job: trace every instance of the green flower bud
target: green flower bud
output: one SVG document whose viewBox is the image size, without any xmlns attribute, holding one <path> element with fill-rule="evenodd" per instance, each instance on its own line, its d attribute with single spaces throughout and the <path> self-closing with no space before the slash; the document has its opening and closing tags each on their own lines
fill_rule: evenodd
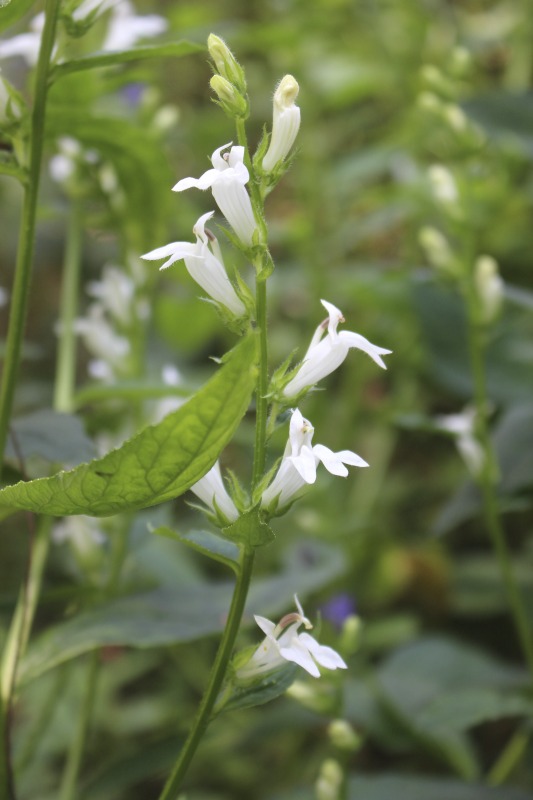
<svg viewBox="0 0 533 800">
<path fill-rule="evenodd" d="M 457 263 L 448 241 L 442 233 L 433 227 L 427 226 L 421 229 L 418 236 L 420 245 L 422 246 L 431 265 L 448 274 L 456 276 L 458 272 Z"/>
<path fill-rule="evenodd" d="M 328 727 L 328 734 L 331 741 L 334 746 L 341 750 L 356 752 L 360 747 L 362 743 L 361 737 L 354 730 L 350 723 L 342 719 L 337 719 L 332 721 Z"/>
<path fill-rule="evenodd" d="M 210 85 L 217 96 L 221 106 L 228 115 L 232 117 L 245 118 L 248 114 L 248 104 L 246 98 L 225 78 L 219 75 L 214 75 L 210 80 Z"/>
<path fill-rule="evenodd" d="M 498 264 L 493 257 L 487 255 L 483 255 L 477 258 L 474 267 L 474 278 L 476 291 L 480 304 L 480 315 L 483 322 L 488 323 L 492 322 L 498 315 L 501 309 L 503 298 L 504 283 L 499 274 Z"/>
<path fill-rule="evenodd" d="M 234 85 L 241 95 L 246 95 L 246 83 L 244 71 L 224 41 L 219 37 L 214 34 L 210 34 L 207 41 L 209 53 L 215 64 L 216 68 L 221 76 Z"/>
<path fill-rule="evenodd" d="M 343 772 L 339 763 L 333 759 L 326 759 L 321 766 L 320 774 L 315 786 L 316 796 L 317 800 L 340 800 L 343 778 Z"/>
</svg>

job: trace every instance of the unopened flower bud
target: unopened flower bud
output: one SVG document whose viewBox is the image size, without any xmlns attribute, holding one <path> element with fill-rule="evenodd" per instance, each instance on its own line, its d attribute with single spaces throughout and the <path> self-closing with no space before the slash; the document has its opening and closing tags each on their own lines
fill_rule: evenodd
<svg viewBox="0 0 533 800">
<path fill-rule="evenodd" d="M 457 133 L 464 132 L 468 126 L 468 122 L 466 116 L 461 108 L 456 103 L 447 103 L 443 109 L 443 118 L 452 129 Z"/>
<path fill-rule="evenodd" d="M 245 118 L 248 114 L 248 104 L 246 99 L 235 87 L 230 81 L 220 75 L 214 75 L 210 80 L 211 87 L 217 96 L 220 104 L 226 113 L 232 117 Z"/>
<path fill-rule="evenodd" d="M 300 108 L 294 104 L 299 92 L 299 86 L 293 75 L 286 75 L 280 82 L 275 92 L 273 102 L 273 121 L 270 145 L 261 165 L 266 172 L 270 172 L 285 159 L 294 144 L 300 125 Z"/>
<path fill-rule="evenodd" d="M 423 82 L 427 88 L 446 98 L 452 98 L 455 94 L 453 84 L 446 78 L 438 68 L 433 65 L 424 65 L 421 70 L 421 77 Z"/>
<path fill-rule="evenodd" d="M 459 197 L 456 184 L 451 172 L 445 167 L 441 165 L 432 165 L 428 170 L 428 175 L 435 199 L 444 205 L 453 205 L 458 201 Z"/>
<path fill-rule="evenodd" d="M 455 77 L 462 77 L 467 74 L 472 64 L 472 57 L 470 51 L 462 46 L 457 46 L 453 48 L 448 66 L 451 74 Z"/>
<path fill-rule="evenodd" d="M 214 34 L 210 34 L 207 43 L 209 52 L 220 75 L 232 84 L 244 96 L 246 93 L 246 83 L 244 71 L 224 41 L 219 37 Z"/>
<path fill-rule="evenodd" d="M 419 94 L 417 101 L 418 106 L 422 109 L 430 112 L 437 113 L 441 111 L 443 105 L 441 100 L 432 92 L 424 91 Z"/>
<path fill-rule="evenodd" d="M 343 772 L 339 763 L 333 759 L 326 759 L 321 766 L 320 774 L 315 786 L 317 800 L 340 800 L 343 778 Z"/>
<path fill-rule="evenodd" d="M 455 259 L 448 241 L 442 233 L 433 227 L 427 226 L 421 229 L 418 236 L 420 245 L 422 246 L 431 265 L 447 273 L 456 274 L 456 269 Z"/>
<path fill-rule="evenodd" d="M 361 738 L 354 730 L 348 721 L 341 719 L 337 719 L 332 721 L 328 727 L 328 735 L 334 746 L 341 750 L 357 752 L 361 745 Z"/>
<path fill-rule="evenodd" d="M 474 268 L 474 277 L 477 294 L 480 303 L 481 317 L 485 323 L 491 323 L 498 315 L 502 306 L 504 284 L 499 274 L 498 265 L 495 259 L 487 255 L 482 255 L 476 261 Z"/>
<path fill-rule="evenodd" d="M 359 646 L 361 635 L 362 626 L 361 619 L 356 614 L 352 614 L 347 617 L 343 624 L 339 645 L 339 649 L 346 654 L 352 654 L 356 652 Z"/>
</svg>

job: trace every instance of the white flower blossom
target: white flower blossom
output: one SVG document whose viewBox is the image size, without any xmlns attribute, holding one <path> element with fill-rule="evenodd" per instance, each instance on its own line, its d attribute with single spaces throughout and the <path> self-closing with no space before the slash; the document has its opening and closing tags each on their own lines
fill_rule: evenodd
<svg viewBox="0 0 533 800">
<path fill-rule="evenodd" d="M 111 317 L 124 325 L 131 323 L 134 310 L 135 288 L 134 281 L 122 270 L 115 266 L 107 265 L 103 270 L 102 280 L 89 282 L 87 286 L 87 291 L 90 296 L 97 299 L 105 310 Z"/>
<path fill-rule="evenodd" d="M 169 396 L 163 398 L 157 402 L 155 409 L 152 415 L 152 421 L 155 423 L 159 422 L 166 416 L 179 408 L 185 402 L 186 398 L 184 397 Z M 167 364 L 162 369 L 161 373 L 163 382 L 166 386 L 173 387 L 178 387 L 182 382 L 182 376 L 178 369 L 173 364 Z"/>
<path fill-rule="evenodd" d="M 286 505 L 296 493 L 306 484 L 313 484 L 316 480 L 317 465 L 320 461 L 331 474 L 343 477 L 348 476 L 348 470 L 345 465 L 364 467 L 368 466 L 367 462 L 351 451 L 345 450 L 336 453 L 321 444 L 312 445 L 313 427 L 309 421 L 304 418 L 299 410 L 295 408 L 291 417 L 289 439 L 279 468 L 273 480 L 262 495 L 261 505 L 266 508 L 277 498 L 279 507 Z"/>
<path fill-rule="evenodd" d="M 464 461 L 471 475 L 475 477 L 479 476 L 484 466 L 485 460 L 484 450 L 475 435 L 474 428 L 476 416 L 476 410 L 467 406 L 462 412 L 448 415 L 440 415 L 435 418 L 435 422 L 438 428 L 453 435 L 457 449 Z"/>
<path fill-rule="evenodd" d="M 290 75 L 286 75 L 279 84 L 274 94 L 273 107 L 273 120 L 271 137 L 268 150 L 262 161 L 262 167 L 267 172 L 272 171 L 289 153 L 297 136 L 300 125 L 300 109 L 294 102 L 300 90 L 297 81 Z"/>
<path fill-rule="evenodd" d="M 306 617 L 296 595 L 294 597 L 297 611 L 284 616 L 277 625 L 264 617 L 255 615 L 254 620 L 265 634 L 265 638 L 247 663 L 237 670 L 236 674 L 239 679 L 247 680 L 276 669 L 288 661 L 299 665 L 315 678 L 321 677 L 318 665 L 331 670 L 346 669 L 347 665 L 338 653 L 330 647 L 321 645 L 307 633 L 297 633 L 301 625 L 310 630 L 313 626 Z"/>
<path fill-rule="evenodd" d="M 182 242 L 174 242 L 145 254 L 141 258 L 149 260 L 156 260 L 167 258 L 161 269 L 167 268 L 177 261 L 183 259 L 187 270 L 196 282 L 217 302 L 225 306 L 236 316 L 243 316 L 247 310 L 238 296 L 229 279 L 222 261 L 222 256 L 216 239 L 210 231 L 206 230 L 205 224 L 215 213 L 212 211 L 200 216 L 193 229 L 196 236 L 196 243 Z"/>
<path fill-rule="evenodd" d="M 93 377 L 105 380 L 110 380 L 124 372 L 124 363 L 130 352 L 130 344 L 127 338 L 118 335 L 106 319 L 104 307 L 98 303 L 93 303 L 89 308 L 86 316 L 75 320 L 74 329 L 82 338 L 91 355 L 95 356 L 95 360 L 90 363 L 89 368 L 90 373 Z"/>
<path fill-rule="evenodd" d="M 338 322 L 345 322 L 341 311 L 328 301 L 320 300 L 328 312 L 328 318 L 319 325 L 311 341 L 310 345 L 296 374 L 284 388 L 283 393 L 285 397 L 293 397 L 303 390 L 313 385 L 336 369 L 345 359 L 350 349 L 355 348 L 363 350 L 382 368 L 387 369 L 381 357 L 393 351 L 374 345 L 361 335 L 350 331 L 337 332 Z"/>
<path fill-rule="evenodd" d="M 173 187 L 173 191 L 183 191 L 193 187 L 203 190 L 211 188 L 216 203 L 239 238 L 245 245 L 250 246 L 256 226 L 250 198 L 244 185 L 249 181 L 249 173 L 244 163 L 244 146 L 232 146 L 228 153 L 221 155 L 222 151 L 231 146 L 231 142 L 215 150 L 211 158 L 213 168 L 207 171 L 199 178 L 185 178 L 181 180 Z"/>
<path fill-rule="evenodd" d="M 121 0 L 118 4 L 114 6 L 107 33 L 102 49 L 106 51 L 119 51 L 131 48 L 139 39 L 150 38 L 158 35 L 166 30 L 168 26 L 167 20 L 158 15 L 136 15 L 133 5 L 127 0 Z"/>
<path fill-rule="evenodd" d="M 209 507 L 214 514 L 220 511 L 229 522 L 233 522 L 238 518 L 239 513 L 233 501 L 226 490 L 222 477 L 218 460 L 213 467 L 196 483 L 190 488 L 199 498 L 203 502 Z"/>
</svg>

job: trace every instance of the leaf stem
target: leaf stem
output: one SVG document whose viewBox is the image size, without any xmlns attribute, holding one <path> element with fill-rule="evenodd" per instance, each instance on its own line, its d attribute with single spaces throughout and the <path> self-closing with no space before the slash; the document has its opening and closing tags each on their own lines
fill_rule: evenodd
<svg viewBox="0 0 533 800">
<path fill-rule="evenodd" d="M 28 181 L 25 187 L 16 266 L 12 295 L 11 310 L 6 341 L 5 357 L 2 387 L 0 393 L 0 462 L 4 452 L 20 361 L 29 294 L 31 275 L 35 244 L 35 235 L 36 213 L 44 139 L 45 118 L 51 55 L 53 48 L 60 0 L 46 0 L 45 11 L 45 20 L 35 78 L 34 102 L 31 123 Z M 3 769 L 0 762 L 0 788 L 1 786 Z"/>
<path fill-rule="evenodd" d="M 500 516 L 496 492 L 497 462 L 489 432 L 488 421 L 489 401 L 486 380 L 485 353 L 485 327 L 479 320 L 479 304 L 472 278 L 463 289 L 467 307 L 469 353 L 474 389 L 474 399 L 476 410 L 476 434 L 484 453 L 484 462 L 477 480 L 482 496 L 485 524 L 498 561 L 517 635 L 529 670 L 533 680 L 533 644 L 528 617 L 515 577 L 510 554 Z"/>
<path fill-rule="evenodd" d="M 234 591 L 226 625 L 212 669 L 208 685 L 198 710 L 197 715 L 187 739 L 184 744 L 171 774 L 158 800 L 176 800 L 182 781 L 210 720 L 212 710 L 223 682 L 239 629 L 251 579 L 255 554 L 253 549 L 244 549 L 241 558 L 241 567 Z"/>
</svg>

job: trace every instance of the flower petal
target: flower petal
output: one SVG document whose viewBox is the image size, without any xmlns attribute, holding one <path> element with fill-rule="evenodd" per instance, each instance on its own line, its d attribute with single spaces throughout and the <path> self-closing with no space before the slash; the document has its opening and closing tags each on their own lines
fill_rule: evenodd
<svg viewBox="0 0 533 800">
<path fill-rule="evenodd" d="M 293 465 L 301 477 L 307 484 L 313 484 L 316 480 L 316 460 L 313 454 L 313 450 L 307 446 L 303 446 L 299 455 L 295 456 L 289 456 L 287 460 Z"/>
<path fill-rule="evenodd" d="M 297 664 L 307 671 L 311 675 L 316 678 L 320 678 L 320 673 L 307 647 L 301 641 L 301 636 L 295 635 L 291 641 L 290 646 L 286 647 L 280 647 L 280 653 L 285 660 L 293 662 Z"/>
<path fill-rule="evenodd" d="M 346 669 L 347 665 L 339 654 L 330 647 L 321 645 L 310 635 L 306 633 L 302 633 L 299 637 L 300 642 L 304 645 L 318 663 L 322 666 L 328 669 L 334 670 L 338 668 Z"/>
<path fill-rule="evenodd" d="M 348 475 L 348 470 L 343 464 L 337 453 L 334 452 L 325 446 L 320 444 L 318 444 L 313 447 L 313 453 L 323 464 L 330 473 L 338 476 L 345 477 Z"/>
<path fill-rule="evenodd" d="M 197 179 L 189 177 L 181 179 L 171 190 L 179 192 L 192 188 L 196 188 L 203 190 L 210 188 L 220 175 L 219 169 L 211 169 L 207 171 Z"/>
<path fill-rule="evenodd" d="M 386 370 L 386 366 L 380 356 L 383 355 L 390 354 L 392 351 L 375 345 L 370 342 L 364 337 L 359 334 L 349 331 L 341 331 L 336 338 L 347 348 L 355 348 L 360 349 L 367 353 L 378 365 Z"/>
</svg>

